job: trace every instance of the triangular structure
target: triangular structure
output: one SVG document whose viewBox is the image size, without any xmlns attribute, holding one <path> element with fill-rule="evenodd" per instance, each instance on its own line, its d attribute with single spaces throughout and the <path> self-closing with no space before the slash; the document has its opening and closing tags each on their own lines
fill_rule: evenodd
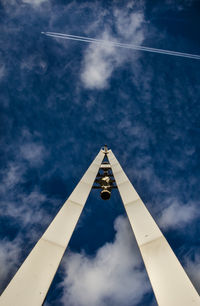
<svg viewBox="0 0 200 306">
<path fill-rule="evenodd" d="M 142 201 L 124 172 L 112 151 L 105 146 L 99 153 L 90 166 L 72 193 L 35 246 L 13 278 L 1 296 L 0 301 L 0 306 L 37 306 L 42 305 L 55 274 L 83 209 L 92 187 L 93 188 L 101 189 L 101 197 L 105 200 L 109 198 L 113 188 L 118 188 L 123 203 L 138 244 L 150 281 L 158 303 L 161 306 L 185 306 L 200 305 L 200 298 L 184 270 L 159 228 Z"/>
</svg>

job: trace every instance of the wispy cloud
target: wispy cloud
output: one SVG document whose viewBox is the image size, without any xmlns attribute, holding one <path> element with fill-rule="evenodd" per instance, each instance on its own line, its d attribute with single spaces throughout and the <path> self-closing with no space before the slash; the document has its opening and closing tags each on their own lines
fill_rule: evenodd
<svg viewBox="0 0 200 306">
<path fill-rule="evenodd" d="M 38 6 L 43 3 L 46 2 L 50 1 L 48 0 L 22 0 L 23 3 L 27 3 L 33 5 L 34 6 Z"/>
<path fill-rule="evenodd" d="M 116 235 L 113 243 L 107 243 L 99 249 L 94 257 L 90 257 L 85 254 L 68 253 L 62 265 L 66 274 L 66 275 L 62 284 L 64 291 L 62 301 L 64 305 L 74 305 L 78 306 L 94 305 L 98 306 L 113 305 L 137 305 L 150 288 L 147 276 L 141 265 L 141 260 L 138 249 L 134 240 L 132 232 L 126 218 L 122 217 L 118 217 L 115 222 Z"/>
<path fill-rule="evenodd" d="M 88 49 L 85 56 L 81 75 L 81 79 L 85 87 L 91 89 L 102 89 L 108 87 L 108 80 L 116 66 L 119 64 L 120 59 L 116 55 L 116 49 L 112 46 L 97 46 L 91 45 Z M 102 35 L 102 39 L 109 39 L 108 37 L 109 35 L 107 31 Z"/>
<path fill-rule="evenodd" d="M 23 175 L 25 170 L 24 165 L 14 162 L 10 162 L 5 169 L 1 172 L 2 176 L 2 180 L 0 184 L 0 189 L 2 194 L 3 193 L 4 194 L 8 192 L 18 184 L 23 182 Z"/>
<path fill-rule="evenodd" d="M 20 67 L 23 74 L 23 71 L 28 71 L 32 73 L 33 73 L 34 70 L 34 73 L 41 74 L 45 73 L 47 68 L 47 65 L 41 54 L 36 54 L 32 55 L 29 55 L 25 58 L 23 60 L 20 65 Z"/>
<path fill-rule="evenodd" d="M 199 294 L 200 294 L 200 251 L 199 249 L 195 247 L 196 252 L 195 253 L 193 257 L 193 259 L 190 257 L 185 256 L 185 266 L 184 264 L 187 274 L 188 272 L 188 275 L 191 279 L 193 283 Z"/>
<path fill-rule="evenodd" d="M 0 210 L 3 215 L 12 217 L 20 222 L 21 226 L 29 225 L 36 223 L 40 223 L 43 218 L 42 209 L 42 204 L 48 201 L 51 201 L 46 195 L 41 192 L 39 186 L 36 185 L 31 188 L 23 188 L 23 184 L 27 183 L 27 174 L 30 169 L 37 169 L 41 166 L 47 154 L 44 146 L 40 141 L 36 140 L 39 136 L 35 136 L 24 130 L 20 138 L 20 141 L 15 143 L 12 147 L 6 148 L 12 157 L 12 159 L 8 161 L 6 167 L 1 172 L 1 180 L 0 184 L 1 198 L 1 203 Z M 48 221 L 48 215 L 44 219 Z"/>
<path fill-rule="evenodd" d="M 18 266 L 19 259 L 21 251 L 19 246 L 20 244 L 20 239 L 16 239 L 12 241 L 5 240 L 1 240 L 0 243 L 0 291 L 1 292 L 4 288 L 11 273 L 12 275 L 16 270 Z"/>
<path fill-rule="evenodd" d="M 182 10 L 190 6 L 191 6 L 194 1 L 195 0 L 184 0 L 175 2 L 172 0 L 166 0 L 165 3 L 166 1 L 166 6 L 170 7 L 175 10 Z"/>
<path fill-rule="evenodd" d="M 126 51 L 117 49 L 112 46 L 90 45 L 86 50 L 82 65 L 81 80 L 84 86 L 85 87 L 91 89 L 100 89 L 107 88 L 109 84 L 109 80 L 114 70 L 122 65 L 128 58 Z M 144 35 L 142 26 L 144 18 L 143 14 L 140 12 L 129 13 L 127 8 L 121 10 L 115 9 L 113 13 L 114 17 L 114 26 L 117 31 L 117 37 L 122 38 L 129 42 L 137 44 L 141 44 L 144 38 Z M 98 38 L 103 39 L 101 40 L 115 41 L 115 38 L 112 34 L 111 28 L 109 24 L 105 24 L 103 32 L 98 35 Z M 139 57 L 136 52 L 132 58 L 133 59 Z"/>
<path fill-rule="evenodd" d="M 194 204 L 193 203 L 181 204 L 176 201 L 172 200 L 170 205 L 163 210 L 161 216 L 159 220 L 159 224 L 165 229 L 171 228 L 176 229 L 181 228 L 190 223 L 199 217 L 199 208 Z M 171 200 L 167 201 L 170 202 L 170 201 Z"/>
<path fill-rule="evenodd" d="M 42 144 L 38 144 L 33 142 L 28 142 L 30 143 L 26 143 L 20 146 L 20 151 L 21 157 L 25 160 L 26 160 L 32 164 L 41 164 L 43 161 L 46 154 L 44 146 Z"/>
<path fill-rule="evenodd" d="M 32 134 L 26 130 L 23 130 L 19 141 L 13 142 L 13 147 L 7 147 L 7 154 L 11 157 L 7 162 L 5 166 L 0 173 L 1 178 L 0 185 L 0 192 L 1 196 L 0 203 L 0 212 L 2 227 L 6 221 L 7 238 L 0 241 L 0 290 L 2 290 L 8 282 L 19 265 L 25 242 L 27 246 L 37 241 L 40 226 L 45 227 L 50 221 L 50 216 L 45 205 L 47 203 L 52 205 L 54 201 L 41 191 L 40 187 L 36 184 L 26 184 L 30 177 L 26 175 L 32 170 L 35 170 L 42 166 L 43 160 L 47 156 L 45 148 L 41 141 L 37 139 L 40 136 Z M 15 227 L 15 231 L 11 230 L 13 225 Z"/>
<path fill-rule="evenodd" d="M 6 73 L 6 69 L 4 64 L 0 64 L 0 81 L 5 77 Z"/>
</svg>

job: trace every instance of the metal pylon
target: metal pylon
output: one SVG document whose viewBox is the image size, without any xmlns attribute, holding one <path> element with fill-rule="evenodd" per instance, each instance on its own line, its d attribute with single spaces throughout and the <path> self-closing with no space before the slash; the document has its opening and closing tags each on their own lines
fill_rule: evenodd
<svg viewBox="0 0 200 306">
<path fill-rule="evenodd" d="M 35 246 L 4 291 L 0 298 L 0 306 L 37 306 L 42 305 L 47 293 L 73 232 L 84 206 L 92 187 L 94 188 L 101 189 L 101 196 L 104 200 L 109 199 L 113 188 L 118 188 L 123 203 L 138 244 L 150 281 L 159 306 L 185 306 L 200 305 L 200 299 L 198 294 L 165 238 L 137 193 L 124 172 L 112 151 L 105 146 L 99 153 L 90 166 L 72 193 Z M 107 162 L 102 162 L 106 156 Z"/>
</svg>

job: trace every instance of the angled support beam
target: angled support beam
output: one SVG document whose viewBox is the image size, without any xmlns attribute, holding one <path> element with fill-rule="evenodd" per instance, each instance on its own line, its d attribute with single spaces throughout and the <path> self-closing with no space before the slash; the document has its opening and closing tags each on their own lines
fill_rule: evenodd
<svg viewBox="0 0 200 306">
<path fill-rule="evenodd" d="M 89 194 L 104 156 L 103 150 L 101 150 L 88 169 L 70 196 L 51 223 L 41 238 L 37 243 L 31 252 L 17 272 L 3 293 L 0 298 L 0 306 L 37 306 L 42 305 L 55 274 L 62 258 L 81 213 Z"/>
<path fill-rule="evenodd" d="M 124 172 L 111 150 L 108 150 L 108 157 L 116 183 L 118 187 L 122 201 L 125 207 L 132 229 L 134 233 L 147 271 L 158 305 L 163 306 L 185 306 L 200 305 L 200 298 L 180 263 L 157 225 Z"/>
</svg>

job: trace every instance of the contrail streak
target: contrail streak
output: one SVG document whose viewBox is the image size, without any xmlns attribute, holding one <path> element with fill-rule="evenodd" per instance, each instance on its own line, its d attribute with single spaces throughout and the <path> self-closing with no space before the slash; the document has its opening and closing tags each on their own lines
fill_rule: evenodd
<svg viewBox="0 0 200 306">
<path fill-rule="evenodd" d="M 103 40 L 92 38 L 81 36 L 66 34 L 51 32 L 40 32 L 43 34 L 51 37 L 65 39 L 78 41 L 103 45 L 107 46 L 111 46 L 129 49 L 143 51 L 168 55 L 182 57 L 200 60 L 200 55 L 186 53 L 173 51 L 169 50 L 153 48 L 138 45 L 130 44 L 118 43 L 118 42 Z"/>
</svg>

